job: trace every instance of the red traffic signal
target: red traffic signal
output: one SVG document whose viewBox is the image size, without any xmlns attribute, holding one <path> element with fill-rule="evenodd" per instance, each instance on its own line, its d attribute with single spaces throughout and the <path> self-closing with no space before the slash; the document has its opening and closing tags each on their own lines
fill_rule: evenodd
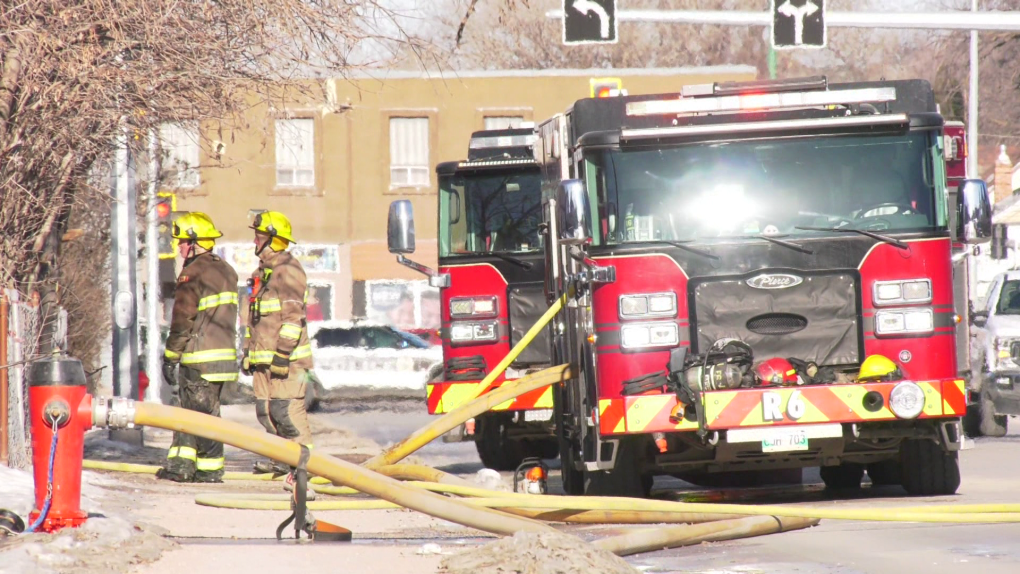
<svg viewBox="0 0 1020 574">
<path fill-rule="evenodd" d="M 164 218 L 170 215 L 172 209 L 168 201 L 157 203 L 156 208 L 156 212 L 158 218 Z"/>
</svg>

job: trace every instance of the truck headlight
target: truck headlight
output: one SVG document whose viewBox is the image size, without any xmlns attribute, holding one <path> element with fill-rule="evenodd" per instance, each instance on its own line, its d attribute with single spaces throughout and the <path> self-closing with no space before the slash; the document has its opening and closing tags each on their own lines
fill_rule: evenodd
<svg viewBox="0 0 1020 574">
<path fill-rule="evenodd" d="M 450 314 L 452 318 L 466 318 L 475 317 L 484 318 L 497 316 L 498 309 L 497 298 L 494 296 L 479 296 L 475 297 L 455 297 L 450 299 Z"/>
<path fill-rule="evenodd" d="M 450 330 L 451 343 L 456 344 L 494 342 L 498 336 L 497 322 L 491 321 L 489 322 L 456 322 L 451 325 Z"/>
<path fill-rule="evenodd" d="M 886 281 L 875 282 L 873 289 L 873 301 L 876 306 L 882 306 L 898 304 L 927 303 L 932 300 L 932 285 L 930 279 L 912 279 L 908 280 Z"/>
<path fill-rule="evenodd" d="M 619 300 L 619 313 L 621 318 L 656 317 L 670 317 L 675 316 L 677 309 L 676 297 L 675 293 L 661 293 L 621 296 Z"/>
<path fill-rule="evenodd" d="M 909 309 L 887 310 L 880 311 L 875 314 L 875 335 L 925 334 L 934 332 L 933 310 L 928 307 L 923 309 Z"/>
<path fill-rule="evenodd" d="M 998 369 L 1015 369 L 1018 367 L 1017 363 L 1013 358 L 1013 354 L 1012 350 L 1014 345 L 1020 344 L 1020 340 L 1013 339 L 995 338 L 995 342 L 997 354 L 996 365 Z"/>
<path fill-rule="evenodd" d="M 679 344 L 678 326 L 674 323 L 663 322 L 624 326 L 621 331 L 622 347 L 628 349 L 663 347 L 671 347 Z"/>
<path fill-rule="evenodd" d="M 923 410 L 925 403 L 924 391 L 916 384 L 911 382 L 901 382 L 894 387 L 890 394 L 889 406 L 892 411 L 897 417 L 905 419 L 913 419 L 919 416 Z"/>
</svg>

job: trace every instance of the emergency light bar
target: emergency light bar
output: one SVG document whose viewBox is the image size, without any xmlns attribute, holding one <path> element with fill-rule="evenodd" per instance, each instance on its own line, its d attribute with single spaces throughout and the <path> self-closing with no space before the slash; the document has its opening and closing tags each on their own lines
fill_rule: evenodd
<svg viewBox="0 0 1020 574">
<path fill-rule="evenodd" d="M 527 135 L 497 136 L 488 136 L 472 138 L 469 143 L 469 149 L 481 149 L 496 148 L 515 147 L 532 146 L 537 140 L 536 134 L 529 134 Z"/>
<path fill-rule="evenodd" d="M 630 116 L 669 115 L 787 109 L 866 103 L 884 103 L 896 100 L 896 89 L 891 87 L 808 92 L 750 94 L 729 96 L 700 98 L 682 98 L 670 100 L 652 100 L 627 103 L 626 114 Z"/>
<path fill-rule="evenodd" d="M 481 160 L 460 162 L 457 167 L 462 168 L 492 167 L 513 166 L 522 166 L 526 165 L 530 166 L 537 165 L 536 159 L 530 158 L 528 159 L 512 159 L 490 160 Z"/>
<path fill-rule="evenodd" d="M 742 136 L 746 134 L 781 131 L 812 130 L 835 130 L 846 128 L 873 126 L 904 127 L 909 126 L 909 117 L 905 114 L 890 114 L 811 119 L 731 123 L 717 124 L 621 130 L 621 140 L 654 139 L 668 137 L 690 137 L 712 135 L 729 135 Z"/>
</svg>

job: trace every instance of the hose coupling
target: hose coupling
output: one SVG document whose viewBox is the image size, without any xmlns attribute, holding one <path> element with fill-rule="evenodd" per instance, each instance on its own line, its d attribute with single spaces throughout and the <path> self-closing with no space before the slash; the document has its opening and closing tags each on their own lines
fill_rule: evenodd
<svg viewBox="0 0 1020 574">
<path fill-rule="evenodd" d="M 134 421 L 135 415 L 135 401 L 122 397 L 107 398 L 98 396 L 93 402 L 93 425 L 98 428 L 125 429 L 131 429 L 135 427 Z"/>
</svg>

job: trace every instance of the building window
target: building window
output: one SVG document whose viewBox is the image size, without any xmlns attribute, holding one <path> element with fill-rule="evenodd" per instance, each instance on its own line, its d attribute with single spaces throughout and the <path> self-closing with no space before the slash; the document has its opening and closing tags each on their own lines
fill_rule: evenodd
<svg viewBox="0 0 1020 574">
<path fill-rule="evenodd" d="M 519 128 L 524 121 L 524 116 L 486 116 L 484 119 L 484 130 L 496 130 L 512 128 L 514 129 Z"/>
<path fill-rule="evenodd" d="M 408 118 L 404 117 L 390 117 L 390 153 L 391 187 L 425 187 L 430 185 L 429 136 L 429 119 L 425 117 Z"/>
<path fill-rule="evenodd" d="M 165 123 L 160 126 L 160 143 L 162 150 L 161 166 L 162 170 L 162 180 L 168 187 L 180 189 L 194 188 L 200 185 L 199 162 L 200 152 L 198 127 L 197 122 L 188 122 L 184 123 Z"/>
<path fill-rule="evenodd" d="M 315 184 L 314 171 L 314 125 L 312 119 L 282 119 L 275 122 L 276 134 L 275 138 L 276 148 L 276 186 L 299 187 L 311 187 Z"/>
</svg>

